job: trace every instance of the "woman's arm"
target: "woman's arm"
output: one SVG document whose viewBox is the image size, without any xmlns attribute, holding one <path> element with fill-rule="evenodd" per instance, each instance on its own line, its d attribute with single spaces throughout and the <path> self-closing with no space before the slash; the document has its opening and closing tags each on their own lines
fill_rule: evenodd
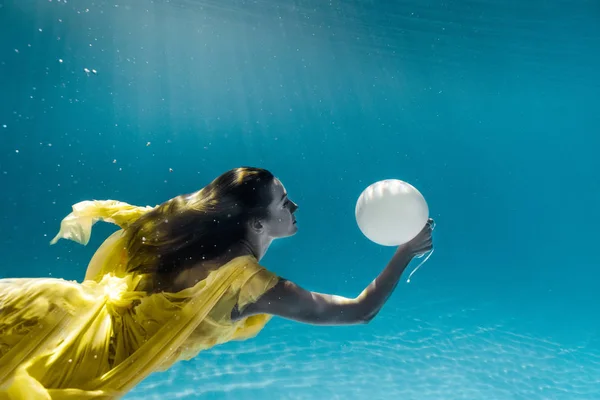
<svg viewBox="0 0 600 400">
<path fill-rule="evenodd" d="M 308 291 L 289 281 L 283 279 L 256 302 L 249 305 L 238 315 L 233 315 L 232 318 L 238 319 L 257 314 L 271 314 L 302 322 L 323 325 L 342 325 L 366 323 L 375 317 L 394 290 L 402 274 L 414 256 L 427 252 L 432 249 L 432 241 L 431 234 L 434 221 L 430 219 L 424 229 L 410 242 L 399 247 L 388 264 L 378 277 L 357 297 L 353 299 Z"/>
</svg>

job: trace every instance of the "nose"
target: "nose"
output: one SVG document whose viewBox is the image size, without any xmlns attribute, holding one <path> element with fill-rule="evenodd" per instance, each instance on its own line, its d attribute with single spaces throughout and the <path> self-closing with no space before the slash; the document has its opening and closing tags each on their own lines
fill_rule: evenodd
<svg viewBox="0 0 600 400">
<path fill-rule="evenodd" d="M 293 213 L 298 209 L 298 205 L 292 201 L 290 201 L 291 204 L 290 209 L 291 213 Z"/>
</svg>

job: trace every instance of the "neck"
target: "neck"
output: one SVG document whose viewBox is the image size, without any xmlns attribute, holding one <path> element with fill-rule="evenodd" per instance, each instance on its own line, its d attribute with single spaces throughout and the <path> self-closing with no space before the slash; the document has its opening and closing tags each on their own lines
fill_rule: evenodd
<svg viewBox="0 0 600 400">
<path fill-rule="evenodd" d="M 264 235 L 250 235 L 245 239 L 241 240 L 239 244 L 235 246 L 234 252 L 240 255 L 252 255 L 259 261 L 261 260 L 267 251 L 273 239 Z"/>
</svg>

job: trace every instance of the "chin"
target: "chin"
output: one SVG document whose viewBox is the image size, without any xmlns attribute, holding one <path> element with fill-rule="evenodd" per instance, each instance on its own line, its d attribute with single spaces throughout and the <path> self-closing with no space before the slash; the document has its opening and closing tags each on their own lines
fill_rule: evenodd
<svg viewBox="0 0 600 400">
<path fill-rule="evenodd" d="M 297 233 L 298 229 L 297 225 L 295 224 L 294 224 L 291 229 L 290 232 L 289 236 L 292 236 Z"/>
</svg>

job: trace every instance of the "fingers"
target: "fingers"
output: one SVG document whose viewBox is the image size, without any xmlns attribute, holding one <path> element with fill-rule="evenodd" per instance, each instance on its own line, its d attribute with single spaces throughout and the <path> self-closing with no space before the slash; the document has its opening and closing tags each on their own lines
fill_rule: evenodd
<svg viewBox="0 0 600 400">
<path fill-rule="evenodd" d="M 435 223 L 433 219 L 429 218 L 427 222 L 423 228 L 420 234 L 421 235 L 431 234 L 431 233 L 435 227 Z"/>
<path fill-rule="evenodd" d="M 436 225 L 435 221 L 431 218 L 429 218 L 427 222 L 427 225 L 431 228 L 432 232 L 434 230 Z"/>
<path fill-rule="evenodd" d="M 433 248 L 432 232 L 435 227 L 435 221 L 431 218 L 429 218 L 425 226 L 419 236 L 420 238 L 415 241 L 416 242 L 415 250 L 414 248 L 415 253 L 419 253 L 423 254 L 429 251 Z"/>
<path fill-rule="evenodd" d="M 433 245 L 432 232 L 435 227 L 435 221 L 430 217 L 420 233 L 412 240 L 408 244 L 413 254 L 419 257 L 429 252 L 433 249 Z"/>
</svg>

